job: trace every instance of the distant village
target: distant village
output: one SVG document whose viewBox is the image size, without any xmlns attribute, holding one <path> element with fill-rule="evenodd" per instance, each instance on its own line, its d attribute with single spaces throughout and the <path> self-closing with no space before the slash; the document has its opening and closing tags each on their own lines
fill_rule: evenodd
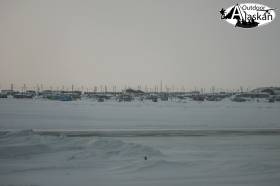
<svg viewBox="0 0 280 186">
<path fill-rule="evenodd" d="M 226 91 L 228 92 L 220 91 L 213 91 L 210 93 L 206 93 L 202 91 L 157 91 L 159 90 L 151 91 L 145 91 L 138 89 L 127 88 L 121 91 L 107 91 L 106 89 L 103 91 L 85 91 L 75 90 L 72 86 L 72 90 L 24 90 L 20 91 L 14 90 L 11 85 L 11 89 L 1 90 L 0 95 L 0 99 L 41 99 L 61 101 L 72 101 L 86 99 L 90 99 L 94 100 L 98 102 L 115 101 L 120 102 L 143 101 L 160 102 L 158 101 L 186 100 L 197 101 L 201 102 L 206 101 L 221 101 L 225 99 L 228 99 L 234 102 L 261 101 L 269 102 L 271 103 L 276 102 L 280 102 L 280 87 L 267 87 L 257 88 L 253 90 L 249 91 Z"/>
</svg>

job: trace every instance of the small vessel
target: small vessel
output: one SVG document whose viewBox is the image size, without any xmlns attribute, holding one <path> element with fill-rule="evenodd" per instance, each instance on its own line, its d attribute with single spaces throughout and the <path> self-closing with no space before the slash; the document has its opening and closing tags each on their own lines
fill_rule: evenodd
<svg viewBox="0 0 280 186">
<path fill-rule="evenodd" d="M 220 101 L 223 99 L 221 97 L 213 95 L 209 96 L 207 96 L 206 99 L 208 101 Z"/>
<path fill-rule="evenodd" d="M 74 100 L 72 96 L 71 95 L 63 94 L 50 94 L 52 95 L 47 95 L 46 98 L 50 100 L 63 101 L 73 101 Z"/>
<path fill-rule="evenodd" d="M 122 94 L 118 96 L 117 100 L 120 102 L 130 102 L 134 99 L 133 98 L 131 95 L 127 94 Z"/>
<path fill-rule="evenodd" d="M 32 94 L 27 93 L 21 92 L 23 93 L 17 93 L 13 95 L 14 98 L 21 99 L 31 99 L 35 96 Z"/>
<path fill-rule="evenodd" d="M 239 96 L 234 96 L 236 97 L 232 98 L 232 101 L 235 102 L 244 102 L 248 101 L 244 98 Z"/>
<path fill-rule="evenodd" d="M 204 101 L 205 99 L 206 98 L 202 95 L 195 95 L 191 98 L 195 101 Z"/>
</svg>

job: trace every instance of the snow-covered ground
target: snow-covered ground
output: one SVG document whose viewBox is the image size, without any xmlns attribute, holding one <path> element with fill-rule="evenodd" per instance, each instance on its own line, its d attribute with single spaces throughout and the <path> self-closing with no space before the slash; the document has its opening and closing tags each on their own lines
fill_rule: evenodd
<svg viewBox="0 0 280 186">
<path fill-rule="evenodd" d="M 41 100 L 20 100 L 9 99 L 0 101 L 0 129 L 7 132 L 0 132 L 0 186 L 12 186 L 83 185 L 97 186 L 102 185 L 142 185 L 208 185 L 280 185 L 280 137 L 279 132 L 275 133 L 249 132 L 256 131 L 263 131 L 280 128 L 280 103 L 253 102 L 236 103 L 225 100 L 221 102 L 205 102 L 201 103 L 190 101 L 185 103 L 171 102 L 161 102 L 157 103 L 147 102 L 142 103 L 138 102 L 126 103 L 109 102 L 99 103 L 88 100 L 72 102 L 60 102 Z M 86 136 L 78 135 L 74 137 L 67 136 L 63 131 L 95 131 L 95 130 L 108 132 L 123 131 L 128 135 L 131 130 L 137 133 L 128 137 L 122 135 L 110 137 L 91 135 Z M 171 129 L 186 131 L 201 131 L 203 135 L 175 135 L 171 137 L 166 134 Z M 156 131 L 160 129 L 166 132 L 160 134 L 151 132 L 146 135 L 138 135 L 137 131 Z M 48 135 L 37 132 L 43 130 L 56 131 L 55 135 Z M 230 132 L 235 130 L 248 131 L 243 133 Z M 209 134 L 209 130 L 218 132 Z M 148 159 L 144 160 L 145 155 Z"/>
<path fill-rule="evenodd" d="M 112 101 L 101 103 L 89 100 L 69 102 L 64 102 L 44 100 L 32 100 L 0 99 L 0 129 L 74 129 L 78 130 L 87 129 L 200 129 L 243 128 L 280 128 L 280 102 L 271 103 L 263 102 L 248 102 L 238 103 L 227 100 L 219 102 L 197 102 L 193 101 L 181 102 L 162 102 L 154 103 L 150 101 L 140 102 L 133 102 L 127 103 Z"/>
</svg>

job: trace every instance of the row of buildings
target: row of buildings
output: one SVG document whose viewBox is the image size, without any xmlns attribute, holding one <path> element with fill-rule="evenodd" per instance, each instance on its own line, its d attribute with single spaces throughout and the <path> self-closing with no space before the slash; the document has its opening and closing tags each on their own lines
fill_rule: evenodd
<svg viewBox="0 0 280 186">
<path fill-rule="evenodd" d="M 145 92 L 141 90 L 130 89 L 126 89 L 120 92 L 95 92 L 69 91 L 59 91 L 47 90 L 39 91 L 29 90 L 23 91 L 5 90 L 1 90 L 0 98 L 6 98 L 10 97 L 18 99 L 28 99 L 39 98 L 51 100 L 66 101 L 72 101 L 82 99 L 94 99 L 99 102 L 103 102 L 107 100 L 116 100 L 120 102 L 127 102 L 135 100 L 139 100 L 142 101 L 146 100 L 150 100 L 154 102 L 162 101 L 166 101 L 170 100 L 177 99 L 181 100 L 188 99 L 196 101 L 220 101 L 226 98 L 230 98 L 232 101 L 239 102 L 243 102 L 254 99 L 264 99 L 270 102 L 280 101 L 280 88 L 276 87 L 266 87 L 264 88 L 258 88 L 251 91 L 245 92 L 229 92 L 207 93 L 202 93 L 198 91 L 184 92 Z"/>
</svg>

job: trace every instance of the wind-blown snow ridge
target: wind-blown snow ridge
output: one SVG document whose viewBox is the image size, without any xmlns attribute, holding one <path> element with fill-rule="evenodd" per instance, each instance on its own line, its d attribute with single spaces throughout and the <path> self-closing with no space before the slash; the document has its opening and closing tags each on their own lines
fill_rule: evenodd
<svg viewBox="0 0 280 186">
<path fill-rule="evenodd" d="M 0 136 L 7 135 L 32 135 L 30 134 L 39 135 L 56 136 L 79 137 L 88 137 L 92 136 L 99 137 L 163 137 L 198 136 L 229 136 L 252 135 L 280 135 L 280 129 L 276 128 L 277 129 L 197 129 L 193 130 L 185 129 L 180 130 L 176 129 L 161 129 L 163 130 L 155 129 L 151 129 L 129 130 L 131 129 L 113 130 L 108 129 L 100 130 L 101 129 L 95 130 L 32 130 L 16 131 L 18 132 L 12 131 L 0 131 Z"/>
<path fill-rule="evenodd" d="M 280 129 L 228 129 L 206 130 L 184 130 L 186 129 L 180 130 L 165 129 L 163 130 L 154 130 L 149 129 L 145 130 L 101 130 L 79 131 L 75 130 L 73 131 L 51 131 L 35 130 L 34 133 L 42 135 L 63 135 L 71 137 L 95 136 L 102 137 L 158 137 L 169 137 L 190 136 L 225 136 L 232 135 L 236 136 L 243 135 L 280 135 Z"/>
<path fill-rule="evenodd" d="M 39 155 L 43 154 L 54 153 L 67 152 L 67 156 L 64 157 L 70 161 L 87 159 L 92 158 L 106 159 L 117 158 L 142 158 L 146 155 L 151 156 L 160 156 L 163 154 L 158 150 L 149 146 L 130 142 L 126 142 L 120 139 L 109 138 L 91 137 L 80 137 L 72 138 L 65 135 L 56 136 L 50 135 L 41 135 L 36 132 L 32 130 L 27 130 L 29 131 L 7 132 L 4 134 L 0 135 L 0 159 L 15 159 L 28 158 Z"/>
</svg>

